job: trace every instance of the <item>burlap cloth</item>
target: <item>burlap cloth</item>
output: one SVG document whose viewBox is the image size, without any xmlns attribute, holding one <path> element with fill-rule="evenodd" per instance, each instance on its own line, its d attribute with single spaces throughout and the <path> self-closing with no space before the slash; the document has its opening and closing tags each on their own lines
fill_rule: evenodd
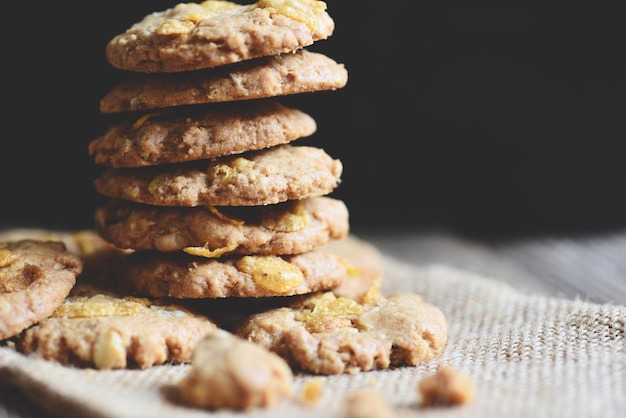
<svg viewBox="0 0 626 418">
<path fill-rule="evenodd" d="M 414 367 L 325 377 L 323 396 L 315 405 L 305 405 L 292 398 L 270 409 L 241 412 L 221 411 L 211 412 L 183 407 L 173 401 L 173 384 L 185 374 L 188 366 L 163 366 L 142 370 L 97 371 L 76 369 L 20 355 L 5 347 L 0 349 L 0 378 L 4 384 L 15 385 L 45 411 L 67 417 L 198 417 L 207 416 L 230 417 L 341 417 L 345 394 L 360 387 L 371 386 L 383 392 L 392 404 L 398 417 L 416 416 L 423 417 L 626 417 L 626 306 L 592 304 L 584 301 L 530 296 L 494 279 L 439 265 L 417 268 L 386 257 L 384 291 L 406 290 L 417 292 L 444 311 L 448 319 L 449 338 L 446 348 L 437 358 Z M 435 372 L 439 364 L 449 365 L 472 377 L 477 387 L 473 403 L 455 407 L 421 408 L 417 385 L 421 378 Z M 294 389 L 297 395 L 310 376 L 297 376 Z"/>
</svg>

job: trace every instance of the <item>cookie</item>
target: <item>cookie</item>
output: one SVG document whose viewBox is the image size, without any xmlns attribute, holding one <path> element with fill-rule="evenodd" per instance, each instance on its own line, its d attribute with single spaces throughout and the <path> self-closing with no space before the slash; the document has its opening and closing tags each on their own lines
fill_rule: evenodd
<svg viewBox="0 0 626 418">
<path fill-rule="evenodd" d="M 180 73 L 146 74 L 132 76 L 116 85 L 100 99 L 100 111 L 105 114 L 133 111 L 141 111 L 186 105 L 250 100 L 295 94 L 341 89 L 347 84 L 348 73 L 344 65 L 323 54 L 302 49 L 292 53 L 263 57 L 211 69 Z"/>
<path fill-rule="evenodd" d="M 103 369 L 144 368 L 167 363 L 190 363 L 195 345 L 204 337 L 217 329 L 217 325 L 207 317 L 196 314 L 183 307 L 166 302 L 120 295 L 93 287 L 78 284 L 52 316 L 29 328 L 16 337 L 16 350 L 25 354 L 36 354 L 46 359 L 56 361 L 65 365 Z"/>
<path fill-rule="evenodd" d="M 61 304 L 75 284 L 77 276 L 82 272 L 82 262 L 76 254 L 70 253 L 62 242 L 56 241 L 43 241 L 24 239 L 24 240 L 5 242 L 0 243 L 0 340 L 12 337 L 32 325 L 50 316 Z"/>
<path fill-rule="evenodd" d="M 348 233 L 349 228 L 348 209 L 342 201 L 328 197 L 317 197 L 303 200 L 294 200 L 272 205 L 244 207 L 193 207 L 158 207 L 111 199 L 107 205 L 95 209 L 95 225 L 101 236 L 120 248 L 140 250 L 155 250 L 165 252 L 188 251 L 209 257 L 218 257 L 230 253 L 272 255 L 303 253 L 335 239 L 343 239 Z"/>
<path fill-rule="evenodd" d="M 108 283 L 112 267 L 116 263 L 117 259 L 125 254 L 127 250 L 116 247 L 101 236 L 94 230 L 90 229 L 72 230 L 54 230 L 34 227 L 32 228 L 16 228 L 0 231 L 0 242 L 16 241 L 28 239 L 42 241 L 59 241 L 63 243 L 68 251 L 79 256 L 82 263 L 82 271 L 80 275 L 80 283 L 88 282 L 93 284 Z"/>
<path fill-rule="evenodd" d="M 344 238 L 330 241 L 322 246 L 318 247 L 318 250 L 330 252 L 343 258 L 349 262 L 355 269 L 355 273 L 350 279 L 346 280 L 332 291 L 335 295 L 355 300 L 361 303 L 369 291 L 378 290 L 383 278 L 383 256 L 377 247 L 371 243 L 354 235 L 349 235 Z"/>
<path fill-rule="evenodd" d="M 105 196 L 159 206 L 248 206 L 273 204 L 291 200 L 299 200 L 328 194 L 338 186 L 343 167 L 341 161 L 330 157 L 322 148 L 286 144 L 259 151 L 253 151 L 235 156 L 170 166 L 157 166 L 134 168 L 110 168 L 94 180 L 96 191 Z"/>
<path fill-rule="evenodd" d="M 104 249 L 109 248 L 110 244 L 101 237 L 96 231 L 88 229 L 67 231 L 63 230 L 55 230 L 40 228 L 13 228 L 0 231 L 0 242 L 4 242 L 26 240 L 49 241 L 58 241 L 63 242 L 67 251 L 71 252 L 79 256 L 84 260 L 88 259 L 93 255 Z"/>
<path fill-rule="evenodd" d="M 246 151 L 262 149 L 289 142 L 313 134 L 316 130 L 316 124 L 313 118 L 302 111 L 284 106 L 275 101 L 263 100 L 232 104 L 226 104 L 218 107 L 196 106 L 182 108 L 166 109 L 134 117 L 109 127 L 104 134 L 90 142 L 88 150 L 97 164 L 113 167 L 135 167 L 191 161 L 241 153 Z"/>
<path fill-rule="evenodd" d="M 169 9 L 149 14 L 126 30 L 109 41 L 106 46 L 106 58 L 112 66 L 124 70 L 147 73 L 188 71 L 214 67 L 259 57 L 277 55 L 298 50 L 330 36 L 334 30 L 334 21 L 326 11 L 326 2 L 314 0 L 260 0 L 253 4 L 243 5 L 227 1 L 208 0 L 200 3 L 180 3 Z"/>
<path fill-rule="evenodd" d="M 214 410 L 224 408 L 236 410 L 245 410 L 256 407 L 263 408 L 271 407 L 291 395 L 294 376 L 289 366 L 281 357 L 253 343 L 235 336 L 222 330 L 210 334 L 199 342 L 194 352 L 190 370 L 176 385 L 182 403 L 190 406 Z"/>
<path fill-rule="evenodd" d="M 222 257 L 217 260 L 180 253 L 156 253 L 148 251 L 138 251 L 126 256 L 119 266 L 118 278 L 129 293 L 153 297 L 196 298 L 265 297 L 300 295 L 321 290 L 333 289 L 352 274 L 351 266 L 335 255 L 316 251 L 310 251 L 302 254 L 279 256 L 263 256 L 253 255 Z"/>
<path fill-rule="evenodd" d="M 413 366 L 432 358 L 442 352 L 447 340 L 447 326 L 444 314 L 440 309 L 425 302 L 419 295 L 411 293 L 399 293 L 386 297 L 380 296 L 361 305 L 350 299 L 337 297 L 330 291 L 309 296 L 287 307 L 273 309 L 252 315 L 235 328 L 234 333 L 280 355 L 295 369 L 322 375 L 350 373 L 403 366 Z"/>
</svg>

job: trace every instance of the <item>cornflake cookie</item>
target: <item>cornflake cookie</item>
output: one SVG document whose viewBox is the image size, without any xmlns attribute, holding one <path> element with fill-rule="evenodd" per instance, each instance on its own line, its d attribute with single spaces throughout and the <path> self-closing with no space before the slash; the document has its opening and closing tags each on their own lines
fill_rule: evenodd
<svg viewBox="0 0 626 418">
<path fill-rule="evenodd" d="M 316 130 L 316 124 L 313 118 L 302 111 L 284 106 L 277 102 L 269 100 L 260 100 L 235 104 L 225 104 L 218 107 L 196 106 L 161 110 L 141 115 L 112 126 L 101 136 L 90 142 L 88 149 L 97 164 L 113 167 L 135 167 L 191 161 L 241 153 L 246 151 L 262 149 L 285 143 L 313 134 Z"/>
<path fill-rule="evenodd" d="M 50 316 L 61 304 L 76 282 L 76 278 L 82 271 L 83 266 L 81 260 L 76 254 L 70 253 L 61 241 L 42 241 L 25 239 L 21 240 L 0 243 L 0 340 L 12 337 L 28 327 Z"/>
<path fill-rule="evenodd" d="M 0 242 L 4 242 L 26 240 L 49 241 L 60 241 L 65 245 L 66 250 L 86 259 L 104 249 L 111 245 L 107 242 L 94 231 L 89 229 L 72 231 L 52 230 L 37 228 L 14 228 L 0 231 Z"/>
<path fill-rule="evenodd" d="M 195 349 L 190 370 L 178 384 L 178 392 L 183 403 L 191 406 L 210 409 L 225 408 L 239 410 L 244 410 L 256 407 L 267 408 L 290 396 L 292 392 L 293 375 L 291 369 L 283 359 L 274 353 L 268 351 L 258 345 L 237 337 L 223 330 L 218 330 L 201 340 Z"/>
<path fill-rule="evenodd" d="M 106 114 L 131 111 L 142 111 L 160 108 L 196 104 L 238 101 L 338 89 L 347 85 L 348 73 L 344 65 L 320 53 L 312 52 L 303 49 L 292 53 L 263 57 L 211 69 L 179 73 L 151 74 L 144 74 L 133 76 L 113 87 L 100 101 L 100 111 Z"/>
<path fill-rule="evenodd" d="M 349 215 L 346 205 L 340 200 L 323 196 L 300 200 L 293 200 L 273 205 L 242 207 L 202 207 L 186 208 L 153 206 L 112 199 L 106 206 L 96 208 L 95 217 L 96 228 L 104 238 L 121 248 L 140 250 L 157 250 L 163 252 L 185 251 L 208 257 L 218 257 L 230 253 L 268 255 L 291 254 L 303 253 L 332 240 L 346 237 L 349 229 Z"/>
<path fill-rule="evenodd" d="M 218 328 L 209 318 L 194 313 L 180 306 L 165 302 L 120 295 L 94 287 L 78 284 L 72 293 L 50 317 L 29 328 L 16 337 L 16 350 L 25 354 L 36 354 L 46 359 L 56 361 L 62 364 L 101 369 L 145 368 L 170 362 L 177 363 L 190 363 L 194 346 L 204 337 Z"/>
<path fill-rule="evenodd" d="M 432 358 L 441 352 L 447 342 L 447 326 L 444 314 L 435 306 L 425 303 L 419 295 L 410 293 L 400 293 L 385 297 L 381 295 L 371 298 L 360 304 L 353 300 L 336 296 L 330 291 L 309 296 L 287 307 L 273 309 L 252 315 L 240 323 L 234 330 L 235 334 L 254 342 L 281 356 L 295 369 L 322 375 L 349 373 L 400 366 L 412 366 Z"/>
<path fill-rule="evenodd" d="M 14 228 L 0 231 L 0 242 L 5 241 L 33 240 L 42 241 L 58 241 L 63 243 L 68 251 L 80 257 L 82 264 L 82 271 L 79 278 L 82 283 L 88 282 L 94 284 L 110 282 L 110 273 L 118 258 L 124 255 L 127 251 L 114 246 L 99 235 L 95 230 L 87 229 L 71 231 L 53 230 L 38 228 Z"/>
<path fill-rule="evenodd" d="M 334 22 L 327 12 L 325 2 L 313 0 L 260 0 L 253 4 L 243 5 L 226 1 L 209 0 L 201 3 L 181 3 L 172 8 L 150 14 L 110 41 L 106 47 L 106 57 L 111 65 L 124 70 L 149 73 L 186 71 L 214 67 L 258 57 L 277 55 L 298 50 L 330 36 L 334 30 Z"/>
<path fill-rule="evenodd" d="M 330 241 L 317 249 L 321 251 L 327 251 L 337 255 L 348 261 L 355 269 L 355 274 L 350 279 L 345 281 L 332 291 L 337 296 L 353 299 L 361 303 L 374 286 L 378 288 L 382 282 L 383 270 L 383 258 L 378 248 L 368 241 L 359 238 L 353 235 L 349 235 L 344 238 Z"/>
<path fill-rule="evenodd" d="M 259 151 L 253 151 L 235 156 L 170 166 L 160 166 L 120 169 L 110 168 L 93 181 L 97 191 L 105 196 L 159 206 L 248 206 L 274 204 L 290 200 L 296 200 L 328 194 L 338 186 L 343 168 L 341 161 L 332 158 L 323 149 L 306 146 L 294 146 L 286 144 Z"/>
<path fill-rule="evenodd" d="M 122 286 L 127 286 L 129 291 L 155 297 L 200 298 L 256 297 L 299 295 L 316 291 L 332 289 L 352 275 L 352 268 L 343 260 L 333 254 L 313 251 L 295 255 L 273 256 L 246 255 L 213 259 L 179 253 L 156 253 L 148 251 L 138 251 L 128 255 L 120 265 L 119 277 L 122 281 Z"/>
</svg>

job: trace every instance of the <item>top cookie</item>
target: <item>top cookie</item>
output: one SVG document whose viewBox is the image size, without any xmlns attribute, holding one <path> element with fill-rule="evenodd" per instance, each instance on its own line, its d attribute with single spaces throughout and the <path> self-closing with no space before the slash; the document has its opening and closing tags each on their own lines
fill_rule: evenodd
<svg viewBox="0 0 626 418">
<path fill-rule="evenodd" d="M 326 11 L 326 3 L 318 0 L 261 0 L 247 6 L 227 1 L 209 0 L 201 3 L 180 3 L 167 10 L 151 13 L 119 35 L 110 40 L 106 47 L 106 56 L 110 64 L 119 69 L 144 73 L 188 71 L 214 67 L 259 57 L 277 55 L 298 50 L 330 36 L 334 30 L 334 22 Z"/>
<path fill-rule="evenodd" d="M 293 53 L 258 58 L 216 68 L 191 72 L 159 74 L 142 74 L 128 79 L 113 87 L 100 101 L 100 111 L 106 114 L 130 111 L 138 111 L 185 105 L 248 100 L 337 89 L 342 88 L 347 84 L 348 74 L 345 66 L 322 54 L 301 49 Z"/>
</svg>

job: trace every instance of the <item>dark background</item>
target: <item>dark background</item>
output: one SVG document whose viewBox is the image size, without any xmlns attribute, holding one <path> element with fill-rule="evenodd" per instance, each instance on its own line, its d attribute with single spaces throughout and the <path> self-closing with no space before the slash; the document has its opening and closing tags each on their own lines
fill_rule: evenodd
<svg viewBox="0 0 626 418">
<path fill-rule="evenodd" d="M 337 25 L 333 36 L 310 47 L 347 65 L 349 84 L 339 91 L 288 97 L 286 101 L 310 113 L 318 123 L 317 133 L 301 142 L 319 146 L 344 163 L 343 183 L 332 195 L 344 200 L 350 209 L 352 229 L 375 227 L 441 227 L 480 232 L 566 231 L 625 227 L 626 223 L 626 79 L 623 13 L 602 3 L 502 2 L 489 5 L 462 1 L 450 2 L 327 0 L 328 10 Z M 98 112 L 99 99 L 123 74 L 108 65 L 103 55 L 106 42 L 148 13 L 174 6 L 174 1 L 128 2 L 87 2 L 78 8 L 53 1 L 38 5 L 16 1 L 5 7 L 3 28 L 4 126 L 0 159 L 0 226 L 32 226 L 50 228 L 91 228 L 93 208 L 102 201 L 91 182 L 100 171 L 86 151 L 88 142 L 104 131 L 111 120 Z"/>
</svg>

